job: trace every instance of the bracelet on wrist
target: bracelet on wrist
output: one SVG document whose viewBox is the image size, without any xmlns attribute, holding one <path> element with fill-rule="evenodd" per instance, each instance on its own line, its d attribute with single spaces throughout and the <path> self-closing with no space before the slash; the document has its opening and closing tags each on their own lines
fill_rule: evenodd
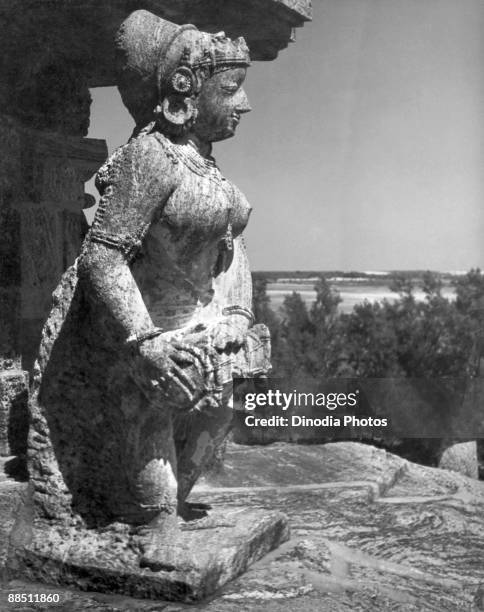
<svg viewBox="0 0 484 612">
<path fill-rule="evenodd" d="M 145 341 L 157 337 L 163 333 L 163 328 L 156 327 L 148 331 L 138 334 L 133 334 L 128 337 L 125 344 L 138 346 Z"/>
<path fill-rule="evenodd" d="M 222 314 L 225 316 L 240 315 L 248 319 L 252 324 L 254 321 L 254 316 L 251 310 L 247 308 L 237 305 L 232 305 L 224 308 L 223 307 Z"/>
</svg>

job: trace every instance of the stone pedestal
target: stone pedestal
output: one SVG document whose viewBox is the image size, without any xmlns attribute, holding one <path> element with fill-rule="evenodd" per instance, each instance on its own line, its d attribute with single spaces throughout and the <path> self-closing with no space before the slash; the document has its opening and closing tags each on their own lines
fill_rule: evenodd
<svg viewBox="0 0 484 612">
<path fill-rule="evenodd" d="M 96 591 L 129 595 L 134 597 L 192 602 L 208 597 L 226 583 L 244 572 L 248 566 L 288 539 L 289 533 L 286 516 L 278 512 L 259 509 L 233 508 L 209 512 L 208 517 L 181 525 L 181 532 L 174 550 L 176 567 L 171 571 L 154 571 L 140 567 L 140 553 L 138 537 L 127 525 L 115 524 L 102 531 L 36 522 L 32 529 L 27 505 L 23 507 L 24 516 L 20 516 L 11 536 L 11 546 L 7 566 L 12 577 L 75 587 L 82 591 Z"/>
</svg>

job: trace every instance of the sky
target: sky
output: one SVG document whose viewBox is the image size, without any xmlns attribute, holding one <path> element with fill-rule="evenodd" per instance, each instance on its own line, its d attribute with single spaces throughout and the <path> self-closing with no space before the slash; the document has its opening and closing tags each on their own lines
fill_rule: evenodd
<svg viewBox="0 0 484 612">
<path fill-rule="evenodd" d="M 384 270 L 407 269 L 464 270 L 484 265 L 484 1 L 475 0 L 313 0 L 314 20 L 296 31 L 296 41 L 273 62 L 254 62 L 249 70 L 245 86 L 253 111 L 243 116 L 235 138 L 214 145 L 214 155 L 222 172 L 245 193 L 254 210 L 245 233 L 252 270 Z M 93 101 L 89 137 L 106 139 L 110 152 L 128 139 L 134 125 L 115 88 L 92 89 Z M 86 187 L 94 194 L 92 182 Z"/>
</svg>

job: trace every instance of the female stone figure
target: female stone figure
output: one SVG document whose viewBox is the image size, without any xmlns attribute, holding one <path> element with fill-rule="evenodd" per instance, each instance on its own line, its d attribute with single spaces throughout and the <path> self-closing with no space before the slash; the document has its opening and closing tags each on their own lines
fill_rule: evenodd
<svg viewBox="0 0 484 612">
<path fill-rule="evenodd" d="M 170 547 L 175 540 L 177 514 L 200 473 L 226 435 L 231 422 L 231 382 L 234 375 L 264 375 L 269 367 L 269 339 L 264 326 L 251 326 L 251 281 L 241 235 L 251 210 L 242 193 L 222 176 L 210 154 L 211 143 L 233 136 L 242 114 L 251 110 L 242 85 L 249 62 L 248 50 L 243 39 L 232 41 L 222 34 L 209 35 L 191 26 L 176 26 L 145 11 L 136 11 L 124 22 L 118 34 L 119 88 L 124 102 L 137 124 L 131 140 L 115 152 L 98 173 L 96 184 L 101 196 L 99 208 L 76 265 L 67 271 L 54 295 L 54 306 L 44 330 L 32 396 L 32 425 L 29 440 L 29 461 L 36 511 L 40 517 L 82 520 L 88 526 L 106 525 L 115 521 L 146 526 L 141 564 L 156 569 L 170 567 Z"/>
</svg>

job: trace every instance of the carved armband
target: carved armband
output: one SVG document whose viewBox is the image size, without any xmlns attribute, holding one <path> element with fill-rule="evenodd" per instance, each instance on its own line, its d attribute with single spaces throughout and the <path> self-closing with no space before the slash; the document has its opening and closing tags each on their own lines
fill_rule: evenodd
<svg viewBox="0 0 484 612">
<path fill-rule="evenodd" d="M 138 236 L 133 234 L 114 234 L 98 229 L 92 228 L 88 236 L 91 242 L 97 242 L 118 250 L 122 253 L 128 262 L 132 260 L 142 246 L 142 235 Z"/>
<path fill-rule="evenodd" d="M 252 325 L 255 319 L 253 314 L 251 310 L 242 306 L 236 305 L 232 305 L 224 308 L 223 307 L 222 314 L 225 316 L 240 315 L 248 319 Z"/>
<path fill-rule="evenodd" d="M 129 336 L 125 341 L 127 346 L 137 349 L 145 341 L 157 337 L 163 333 L 163 328 L 156 327 L 148 331 L 141 334 L 137 334 L 135 333 Z"/>
<path fill-rule="evenodd" d="M 112 205 L 112 201 L 110 197 L 113 193 L 113 186 L 108 184 L 104 189 L 93 223 L 87 237 L 87 241 L 100 243 L 117 250 L 121 252 L 127 261 L 131 262 L 141 248 L 143 240 L 149 228 L 150 223 L 142 220 L 135 221 L 134 231 L 129 232 L 108 231 L 111 224 L 111 218 L 117 214 Z M 103 180 L 107 181 L 109 177 L 105 176 Z M 133 224 L 133 220 L 129 223 Z"/>
</svg>

